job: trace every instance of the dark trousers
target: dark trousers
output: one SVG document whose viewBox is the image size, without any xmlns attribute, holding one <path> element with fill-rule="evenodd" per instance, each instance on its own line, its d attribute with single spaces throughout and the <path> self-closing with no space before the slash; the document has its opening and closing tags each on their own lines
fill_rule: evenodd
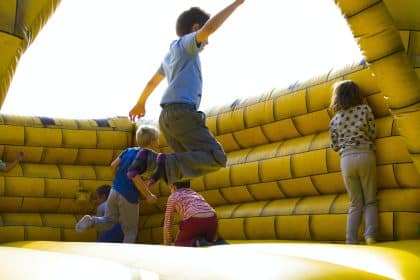
<svg viewBox="0 0 420 280">
<path fill-rule="evenodd" d="M 205 218 L 198 218 L 192 217 L 183 221 L 179 222 L 179 231 L 176 238 L 175 245 L 178 246 L 195 246 L 196 241 L 199 236 L 203 236 L 207 240 L 211 242 L 214 241 L 215 237 L 216 237 L 218 221 L 216 216 Z"/>
<path fill-rule="evenodd" d="M 226 166 L 226 155 L 221 145 L 214 137 L 205 124 L 205 113 L 195 110 L 193 105 L 178 103 L 164 105 L 159 120 L 159 127 L 161 132 L 165 138 L 167 143 L 174 153 L 168 154 L 165 165 L 168 184 L 178 181 L 186 180 L 212 172 Z"/>
</svg>

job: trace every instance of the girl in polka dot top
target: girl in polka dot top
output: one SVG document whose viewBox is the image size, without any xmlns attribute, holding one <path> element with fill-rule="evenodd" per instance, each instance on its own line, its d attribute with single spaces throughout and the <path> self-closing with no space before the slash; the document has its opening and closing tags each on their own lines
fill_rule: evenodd
<svg viewBox="0 0 420 280">
<path fill-rule="evenodd" d="M 358 86 L 352 81 L 346 80 L 338 82 L 334 85 L 330 108 L 334 111 L 335 114 L 330 123 L 330 130 L 331 146 L 333 150 L 339 152 L 340 156 L 341 170 L 346 189 L 350 197 L 350 207 L 348 213 L 346 236 L 346 243 L 353 244 L 358 244 L 358 229 L 361 223 L 363 211 L 365 216 L 365 228 L 364 237 L 367 244 L 375 243 L 377 230 L 378 217 L 376 193 L 377 189 L 376 184 L 376 170 L 375 143 L 376 134 L 374 117 L 370 107 L 363 103 L 363 98 L 361 95 Z"/>
</svg>

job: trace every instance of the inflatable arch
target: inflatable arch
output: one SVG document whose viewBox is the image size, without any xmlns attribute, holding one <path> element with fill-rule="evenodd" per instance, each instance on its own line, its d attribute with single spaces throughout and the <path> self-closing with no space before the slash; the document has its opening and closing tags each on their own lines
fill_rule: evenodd
<svg viewBox="0 0 420 280">
<path fill-rule="evenodd" d="M 135 127 L 124 118 L 74 120 L 0 115 L 0 156 L 6 161 L 11 159 L 17 150 L 25 150 L 25 161 L 9 173 L 0 173 L 0 254 L 4 262 L 0 270 L 0 279 L 18 279 L 41 278 L 46 279 L 92 277 L 130 279 L 319 279 L 416 279 L 420 273 L 420 243 L 419 238 L 420 216 L 420 46 L 420 2 L 412 0 L 402 2 L 395 0 L 336 0 L 364 54 L 366 62 L 328 73 L 285 89 L 274 89 L 260 96 L 246 99 L 207 112 L 207 125 L 228 153 L 228 167 L 191 181 L 193 188 L 199 192 L 216 208 L 220 221 L 219 232 L 234 245 L 205 248 L 182 248 L 153 245 L 161 243 L 164 207 L 169 191 L 162 183 L 152 190 L 160 198 L 156 205 L 141 204 L 138 245 L 86 243 L 97 239 L 97 232 L 75 233 L 74 224 L 83 214 L 92 211 L 94 190 L 99 185 L 113 181 L 109 163 L 123 149 L 132 145 Z M 380 241 L 376 247 L 344 245 L 348 198 L 341 178 L 339 156 L 329 148 L 328 125 L 332 115 L 328 108 L 333 82 L 350 78 L 359 84 L 376 117 L 377 135 L 377 159 Z M 19 58 L 57 7 L 59 0 L 45 0 L 31 1 L 9 0 L 0 2 L 0 107 L 3 102 Z M 161 151 L 170 151 L 161 138 Z"/>
</svg>

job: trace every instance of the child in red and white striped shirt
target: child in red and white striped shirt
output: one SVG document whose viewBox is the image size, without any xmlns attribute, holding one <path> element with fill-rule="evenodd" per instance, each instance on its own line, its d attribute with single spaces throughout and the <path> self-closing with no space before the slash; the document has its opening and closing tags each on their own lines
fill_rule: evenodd
<svg viewBox="0 0 420 280">
<path fill-rule="evenodd" d="M 163 238 L 165 245 L 169 245 L 173 242 L 172 235 L 172 230 L 174 214 L 177 213 L 180 215 L 179 231 L 176 238 L 175 243 L 176 246 L 188 246 L 192 247 L 199 246 L 204 246 L 222 244 L 227 244 L 223 239 L 219 239 L 215 242 L 215 238 L 217 233 L 218 221 L 215 210 L 209 205 L 201 195 L 189 188 L 189 181 L 177 182 L 170 185 L 171 190 L 171 194 L 168 198 L 165 215 Z"/>
</svg>

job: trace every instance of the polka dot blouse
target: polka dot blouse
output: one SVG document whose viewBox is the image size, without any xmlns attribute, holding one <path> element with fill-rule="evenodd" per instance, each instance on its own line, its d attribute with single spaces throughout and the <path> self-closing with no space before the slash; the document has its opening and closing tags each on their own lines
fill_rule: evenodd
<svg viewBox="0 0 420 280">
<path fill-rule="evenodd" d="M 372 111 L 368 105 L 363 104 L 356 106 L 337 112 L 331 121 L 330 126 L 331 148 L 337 151 L 341 154 L 345 149 L 351 147 L 368 148 L 374 151 L 375 147 L 374 142 L 376 137 L 375 120 Z"/>
</svg>

